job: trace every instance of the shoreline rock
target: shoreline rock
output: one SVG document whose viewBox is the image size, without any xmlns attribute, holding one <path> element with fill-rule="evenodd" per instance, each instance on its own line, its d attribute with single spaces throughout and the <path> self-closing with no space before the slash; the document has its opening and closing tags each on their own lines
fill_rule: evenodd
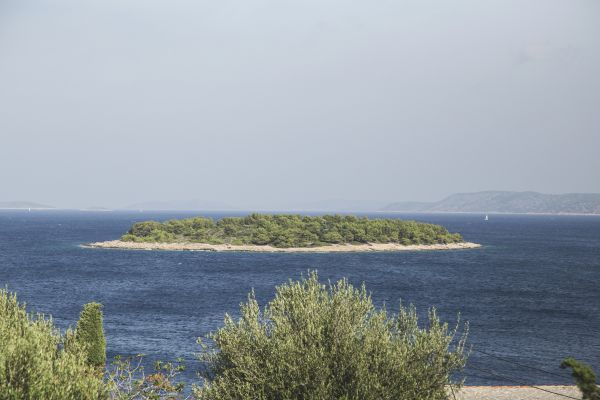
<svg viewBox="0 0 600 400">
<path fill-rule="evenodd" d="M 255 252 L 277 252 L 294 253 L 299 252 L 322 253 L 342 252 L 411 251 L 448 250 L 470 249 L 482 247 L 475 243 L 467 242 L 443 244 L 421 245 L 403 245 L 395 243 L 344 244 L 336 244 L 325 246 L 313 247 L 279 248 L 267 245 L 241 245 L 219 244 L 191 243 L 167 243 L 127 242 L 119 240 L 97 242 L 84 245 L 84 247 L 111 249 L 146 250 L 185 251 L 215 251 L 219 252 L 230 251 Z"/>
</svg>

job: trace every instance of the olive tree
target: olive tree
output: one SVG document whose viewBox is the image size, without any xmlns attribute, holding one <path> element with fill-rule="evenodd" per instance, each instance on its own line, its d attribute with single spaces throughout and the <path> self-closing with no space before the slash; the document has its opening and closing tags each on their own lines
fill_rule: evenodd
<svg viewBox="0 0 600 400">
<path fill-rule="evenodd" d="M 225 316 L 224 326 L 209 336 L 209 341 L 199 340 L 202 350 L 200 357 L 207 367 L 202 371 L 203 385 L 195 388 L 195 396 L 205 400 L 254 399 L 267 400 L 276 399 L 435 400 L 448 398 L 448 385 L 461 386 L 462 380 L 452 383 L 450 378 L 462 370 L 466 361 L 464 350 L 467 329 L 458 325 L 452 330 L 437 317 L 435 310 L 430 310 L 425 326 L 419 325 L 415 307 L 400 307 L 398 315 L 389 315 L 385 309 L 376 309 L 364 286 L 355 289 L 345 278 L 334 284 L 323 285 L 319 281 L 315 272 L 299 281 L 291 281 L 277 288 L 275 297 L 262 311 L 253 293 L 249 295 L 247 302 L 241 305 L 241 318 L 236 321 L 230 315 Z"/>
</svg>

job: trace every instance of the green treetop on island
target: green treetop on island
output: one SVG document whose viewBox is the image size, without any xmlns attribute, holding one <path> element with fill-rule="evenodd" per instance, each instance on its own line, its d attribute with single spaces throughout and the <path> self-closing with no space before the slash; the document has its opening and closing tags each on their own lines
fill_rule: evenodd
<svg viewBox="0 0 600 400">
<path fill-rule="evenodd" d="M 134 242 L 160 242 L 164 243 L 189 242 L 216 244 L 249 245 L 269 245 L 280 248 L 295 247 L 312 247 L 336 244 L 397 243 L 405 245 L 440 244 L 463 242 L 461 235 L 456 233 L 449 233 L 447 229 L 439 225 L 395 219 L 369 219 L 365 217 L 331 215 L 317 216 L 252 214 L 245 217 L 228 217 L 216 221 L 203 217 L 167 221 L 163 223 L 152 221 L 135 223 L 120 240 Z"/>
</svg>

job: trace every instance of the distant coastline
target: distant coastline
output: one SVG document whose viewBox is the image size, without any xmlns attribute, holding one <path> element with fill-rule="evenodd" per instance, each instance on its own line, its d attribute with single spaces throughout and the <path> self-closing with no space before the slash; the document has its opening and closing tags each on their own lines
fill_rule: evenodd
<svg viewBox="0 0 600 400">
<path fill-rule="evenodd" d="M 389 204 L 380 210 L 387 212 L 420 212 L 435 213 L 439 212 L 450 213 L 490 213 L 560 215 L 600 215 L 600 193 L 592 193 L 545 194 L 536 192 L 485 191 L 473 193 L 457 193 L 435 202 L 424 202 L 406 201 Z"/>
<path fill-rule="evenodd" d="M 272 253 L 276 252 L 293 253 L 297 252 L 312 253 L 375 252 L 414 251 L 449 250 L 472 249 L 481 247 L 480 244 L 465 242 L 441 244 L 432 244 L 404 245 L 396 243 L 341 244 L 335 244 L 323 246 L 311 247 L 296 247 L 282 248 L 266 245 L 243 245 L 221 244 L 189 243 L 134 242 L 118 240 L 90 243 L 83 247 L 110 249 L 147 250 L 182 251 L 249 252 L 255 252 Z"/>
<path fill-rule="evenodd" d="M 0 211 L 26 211 L 30 210 L 33 211 L 70 211 L 70 209 L 61 209 L 53 207 L 7 207 L 0 205 Z M 73 211 L 77 211 L 74 208 Z"/>
<path fill-rule="evenodd" d="M 453 215 L 457 214 L 474 215 L 506 215 L 529 216 L 587 216 L 600 217 L 600 213 L 586 213 L 564 212 L 557 213 L 547 212 L 511 212 L 493 211 L 489 212 L 483 211 L 410 211 L 388 210 L 378 210 L 371 212 L 374 214 L 399 214 L 408 215 L 412 214 L 419 215 Z"/>
<path fill-rule="evenodd" d="M 54 209 L 55 207 L 43 204 L 27 201 L 0 201 L 0 210 L 47 210 Z"/>
<path fill-rule="evenodd" d="M 512 212 L 490 211 L 424 211 L 386 210 L 372 210 L 370 211 L 355 211 L 361 215 L 453 215 L 461 214 L 466 215 L 502 215 L 529 216 L 551 216 L 558 217 L 581 216 L 600 217 L 600 213 L 586 213 L 564 212 L 559 213 L 545 212 Z M 141 214 L 164 213 L 201 213 L 206 212 L 212 214 L 225 213 L 229 213 L 232 211 L 210 210 L 157 210 L 149 209 L 145 210 L 111 209 L 91 209 L 69 208 L 57 208 L 53 207 L 43 208 L 38 208 L 30 207 L 31 211 L 71 212 L 106 213 L 132 213 Z M 0 207 L 0 211 L 28 211 L 29 208 L 19 207 Z M 305 212 L 315 213 L 319 214 L 329 212 L 325 210 L 295 210 L 290 212 L 298 213 Z M 353 213 L 353 211 L 339 211 L 339 215 L 347 215 Z M 242 209 L 234 211 L 241 213 L 248 212 Z"/>
</svg>

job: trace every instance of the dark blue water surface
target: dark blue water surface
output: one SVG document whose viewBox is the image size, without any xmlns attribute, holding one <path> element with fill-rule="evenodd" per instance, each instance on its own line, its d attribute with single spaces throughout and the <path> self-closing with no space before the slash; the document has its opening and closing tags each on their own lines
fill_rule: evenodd
<svg viewBox="0 0 600 400">
<path fill-rule="evenodd" d="M 347 277 L 354 284 L 365 282 L 377 304 L 397 308 L 398 302 L 414 303 L 421 312 L 434 305 L 443 319 L 453 322 L 459 312 L 470 324 L 469 341 L 473 349 L 466 372 L 467 384 L 570 383 L 567 372 L 557 368 L 565 356 L 580 358 L 600 370 L 600 217 L 492 215 L 487 223 L 481 215 L 375 215 L 379 217 L 403 217 L 442 224 L 469 240 L 483 244 L 483 249 L 452 251 L 343 254 L 281 254 L 135 251 L 81 248 L 82 243 L 118 238 L 134 221 L 188 217 L 194 213 L 68 212 L 60 211 L 34 212 L 0 211 L 0 284 L 17 293 L 30 309 L 52 315 L 61 329 L 75 324 L 82 304 L 92 301 L 103 302 L 109 356 L 145 353 L 149 360 L 182 357 L 188 360 L 187 378 L 194 379 L 196 338 L 220 327 L 225 312 L 238 316 L 238 307 L 252 287 L 262 304 L 273 296 L 275 286 L 315 268 L 323 280 Z M 553 375 L 488 356 L 476 350 L 488 352 L 514 362 L 550 371 Z"/>
</svg>

